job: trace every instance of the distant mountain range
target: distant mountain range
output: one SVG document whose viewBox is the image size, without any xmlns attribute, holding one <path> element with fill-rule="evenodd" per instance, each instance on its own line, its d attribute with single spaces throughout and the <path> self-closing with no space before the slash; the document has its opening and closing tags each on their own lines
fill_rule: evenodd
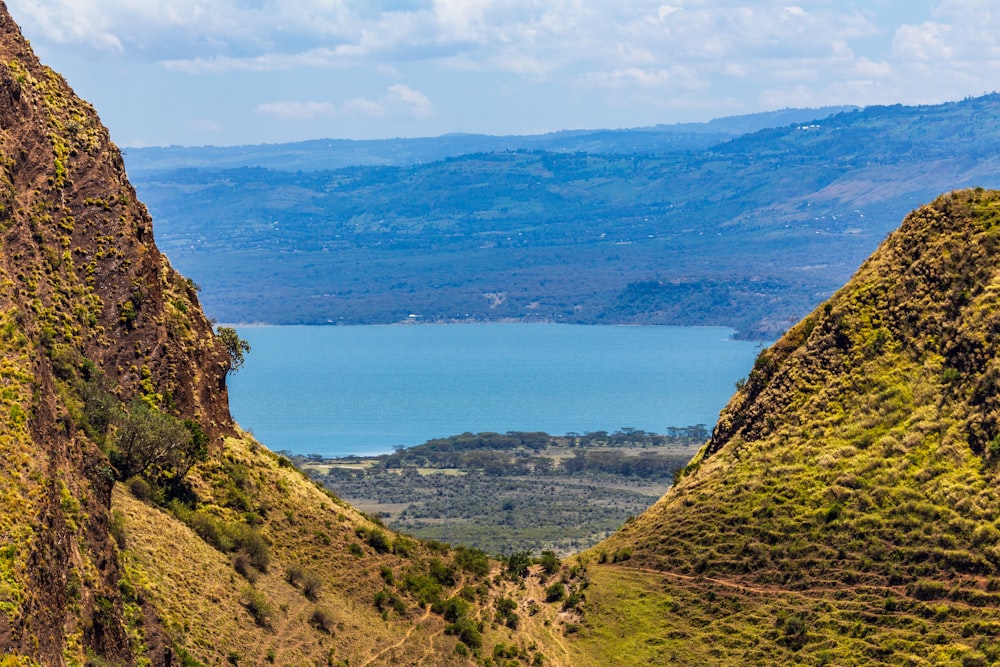
<svg viewBox="0 0 1000 667">
<path fill-rule="evenodd" d="M 767 128 L 809 121 L 857 108 L 849 105 L 816 109 L 791 109 L 722 118 L 703 123 L 687 123 L 621 130 L 568 130 L 537 135 L 496 136 L 473 134 L 452 134 L 431 138 L 404 138 L 380 140 L 323 139 L 291 143 L 238 146 L 162 147 L 129 148 L 125 152 L 130 173 L 188 168 L 209 169 L 225 169 L 253 166 L 286 171 L 319 171 L 355 166 L 402 166 L 436 161 L 468 154 L 523 150 L 625 154 L 669 153 L 688 150 L 702 150 L 737 136 Z"/>
<path fill-rule="evenodd" d="M 642 323 L 732 326 L 748 337 L 774 338 L 844 282 L 906 212 L 944 191 L 967 186 L 1000 187 L 1000 96 L 992 95 L 934 106 L 795 111 L 716 121 L 702 125 L 506 138 L 453 136 L 436 139 L 375 142 L 320 142 L 264 147 L 129 150 L 127 159 L 136 187 L 157 221 L 157 240 L 174 264 L 206 288 L 202 296 L 208 314 L 225 322 L 314 323 L 385 323 L 405 320 L 440 321 L 546 320 L 581 323 Z"/>
</svg>

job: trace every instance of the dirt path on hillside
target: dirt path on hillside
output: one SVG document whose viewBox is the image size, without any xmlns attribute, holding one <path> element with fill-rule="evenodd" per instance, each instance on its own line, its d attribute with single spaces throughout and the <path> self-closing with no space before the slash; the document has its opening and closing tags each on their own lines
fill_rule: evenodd
<svg viewBox="0 0 1000 667">
<path fill-rule="evenodd" d="M 408 642 L 414 631 L 424 622 L 429 618 L 431 611 L 431 606 L 426 604 L 424 613 L 419 619 L 415 621 L 407 631 L 402 639 L 392 645 L 387 647 L 364 662 L 360 667 L 367 667 L 383 657 L 387 654 L 401 647 Z"/>
<path fill-rule="evenodd" d="M 698 575 L 687 575 L 671 571 L 642 567 L 614 565 L 605 566 L 600 567 L 609 567 L 620 572 L 637 571 L 695 583 L 706 582 L 748 593 L 763 595 L 783 594 L 804 596 L 812 594 L 837 593 L 845 591 L 856 591 L 864 589 L 875 591 L 891 591 L 903 596 L 907 594 L 904 586 L 893 586 L 870 584 L 840 584 L 828 586 L 793 589 L 776 585 L 765 586 L 749 584 L 743 581 Z"/>
</svg>

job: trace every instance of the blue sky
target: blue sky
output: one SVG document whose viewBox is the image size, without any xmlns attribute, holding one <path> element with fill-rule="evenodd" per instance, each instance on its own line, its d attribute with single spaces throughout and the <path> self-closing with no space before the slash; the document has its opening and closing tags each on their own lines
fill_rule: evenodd
<svg viewBox="0 0 1000 667">
<path fill-rule="evenodd" d="M 847 104 L 936 103 L 994 91 L 1000 78 L 1000 9 L 994 0 L 782 0 L 370 0 L 7 0 L 8 8 L 44 62 L 63 74 L 78 93 L 94 104 L 120 146 L 271 143 L 316 138 L 381 138 L 465 132 L 519 134 L 578 128 L 620 128 L 699 120 L 783 108 Z"/>
</svg>

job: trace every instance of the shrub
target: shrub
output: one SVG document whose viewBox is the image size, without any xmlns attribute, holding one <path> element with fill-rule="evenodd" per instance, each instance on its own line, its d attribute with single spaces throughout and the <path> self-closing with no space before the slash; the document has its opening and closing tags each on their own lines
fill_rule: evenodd
<svg viewBox="0 0 1000 667">
<path fill-rule="evenodd" d="M 262 535 L 253 527 L 242 524 L 234 524 L 230 530 L 233 549 L 245 552 L 248 556 L 252 565 L 261 572 L 267 572 L 270 562 L 270 549 Z"/>
<path fill-rule="evenodd" d="M 119 549 L 123 550 L 127 548 L 127 537 L 125 525 L 125 516 L 119 511 L 115 510 L 111 512 L 109 531 L 117 544 Z"/>
<path fill-rule="evenodd" d="M 568 611 L 577 609 L 583 600 L 582 594 L 578 592 L 572 592 L 565 600 L 562 607 L 564 611 Z"/>
<path fill-rule="evenodd" d="M 539 562 L 541 564 L 543 572 L 547 575 L 550 576 L 556 573 L 560 566 L 560 561 L 554 551 L 548 550 L 542 552 Z"/>
<path fill-rule="evenodd" d="M 322 588 L 322 581 L 320 577 L 314 573 L 308 573 L 307 571 L 302 583 L 302 589 L 305 597 L 312 601 L 316 601 L 319 597 L 320 592 Z"/>
<path fill-rule="evenodd" d="M 317 628 L 317 629 L 332 635 L 335 627 L 335 621 L 330 613 L 320 608 L 315 608 L 312 613 L 309 620 L 310 624 Z"/>
<path fill-rule="evenodd" d="M 147 502 L 150 500 L 152 493 L 151 487 L 147 481 L 140 477 L 133 477 L 128 480 L 127 485 L 133 497 L 142 502 Z"/>
<path fill-rule="evenodd" d="M 378 553 L 387 553 L 392 550 L 392 546 L 383 531 L 377 529 L 373 529 L 368 531 L 365 539 L 366 543 L 374 549 Z"/>
<path fill-rule="evenodd" d="M 459 546 L 455 548 L 454 560 L 454 564 L 459 568 L 475 576 L 483 577 L 489 574 L 490 566 L 489 559 L 486 553 L 478 549 Z"/>
<path fill-rule="evenodd" d="M 235 554 L 233 561 L 233 569 L 251 583 L 256 582 L 258 575 L 258 571 L 252 567 L 249 556 L 242 552 Z"/>
<path fill-rule="evenodd" d="M 219 341 L 223 346 L 229 357 L 230 363 L 226 373 L 231 374 L 236 372 L 242 368 L 245 362 L 245 355 L 251 351 L 251 347 L 248 342 L 240 338 L 235 330 L 230 327 L 219 327 L 217 331 L 217 336 Z"/>
<path fill-rule="evenodd" d="M 507 571 L 510 576 L 516 578 L 524 578 L 527 574 L 532 561 L 530 552 L 524 551 L 511 554 L 507 559 Z"/>
<path fill-rule="evenodd" d="M 387 590 L 381 590 L 374 597 L 374 603 L 377 609 L 384 614 L 390 609 L 394 610 L 401 616 L 405 614 L 406 610 L 406 605 L 402 598 L 395 593 Z"/>
<path fill-rule="evenodd" d="M 428 572 L 437 581 L 446 586 L 450 586 L 455 584 L 455 573 L 453 568 L 445 565 L 439 558 L 432 558 L 428 565 Z"/>
<path fill-rule="evenodd" d="M 946 595 L 946 588 L 944 584 L 940 582 L 928 580 L 920 580 L 907 586 L 907 593 L 918 600 L 925 601 L 941 598 Z"/>
<path fill-rule="evenodd" d="M 150 406 L 143 400 L 133 400 L 115 432 L 113 445 L 109 454 L 112 463 L 118 471 L 118 479 L 124 480 L 137 475 L 157 475 L 162 472 L 175 479 L 183 478 L 194 463 L 207 457 L 207 447 L 202 439 L 198 437 L 179 419 Z"/>
<path fill-rule="evenodd" d="M 245 606 L 258 625 L 265 628 L 270 627 L 274 614 L 273 608 L 263 593 L 256 589 L 250 587 L 244 590 L 244 595 L 247 599 Z"/>
<path fill-rule="evenodd" d="M 286 581 L 294 586 L 298 586 L 305 576 L 306 572 L 300 565 L 291 565 L 286 570 Z"/>
<path fill-rule="evenodd" d="M 546 602 L 559 602 L 566 598 L 566 586 L 561 582 L 556 582 L 545 589 L 546 597 Z"/>
<path fill-rule="evenodd" d="M 442 584 L 430 575 L 411 573 L 405 577 L 404 586 L 421 604 L 429 604 L 436 605 L 440 603 L 442 588 Z"/>
<path fill-rule="evenodd" d="M 439 610 L 445 620 L 451 622 L 455 622 L 462 617 L 469 615 L 470 606 L 467 601 L 458 597 L 453 597 L 444 602 Z"/>
<path fill-rule="evenodd" d="M 632 549 L 628 547 L 623 547 L 616 551 L 612 557 L 612 562 L 622 562 L 631 559 L 632 555 Z"/>
<path fill-rule="evenodd" d="M 482 645 L 482 637 L 480 629 L 474 621 L 467 617 L 462 617 L 455 622 L 448 625 L 445 629 L 446 633 L 457 636 L 461 642 L 472 649 L 479 649 Z"/>
</svg>

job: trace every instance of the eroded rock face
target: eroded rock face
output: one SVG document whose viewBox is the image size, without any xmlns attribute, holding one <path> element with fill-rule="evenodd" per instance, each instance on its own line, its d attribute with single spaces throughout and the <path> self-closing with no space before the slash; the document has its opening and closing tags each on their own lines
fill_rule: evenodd
<svg viewBox="0 0 1000 667">
<path fill-rule="evenodd" d="M 211 336 L 211 327 L 200 308 L 194 286 L 174 271 L 155 246 L 150 216 L 127 179 L 121 155 L 90 105 L 78 99 L 59 75 L 40 65 L 4 7 L 0 7 L 0 150 L 3 160 L 0 176 L 0 225 L 3 229 L 3 265 L 14 284 L 7 286 L 20 307 L 31 310 L 45 342 L 81 351 L 117 382 L 124 397 L 154 388 L 178 416 L 196 418 L 212 433 L 231 429 L 225 383 L 227 357 Z"/>
<path fill-rule="evenodd" d="M 198 303 L 195 287 L 173 270 L 154 245 L 151 219 L 126 177 L 121 156 L 91 106 L 77 98 L 61 76 L 41 65 L 0 1 L 0 538 L 0 648 L 54 666 L 89 652 L 117 663 L 134 664 L 139 634 L 155 664 L 170 664 L 171 657 L 155 618 L 141 613 L 141 602 L 121 593 L 122 573 L 109 531 L 109 506 L 113 475 L 107 458 L 80 425 L 80 401 L 68 389 L 81 375 L 103 373 L 112 392 L 123 402 L 140 396 L 179 418 L 196 420 L 216 443 L 233 429 L 225 384 L 228 361 Z"/>
</svg>

